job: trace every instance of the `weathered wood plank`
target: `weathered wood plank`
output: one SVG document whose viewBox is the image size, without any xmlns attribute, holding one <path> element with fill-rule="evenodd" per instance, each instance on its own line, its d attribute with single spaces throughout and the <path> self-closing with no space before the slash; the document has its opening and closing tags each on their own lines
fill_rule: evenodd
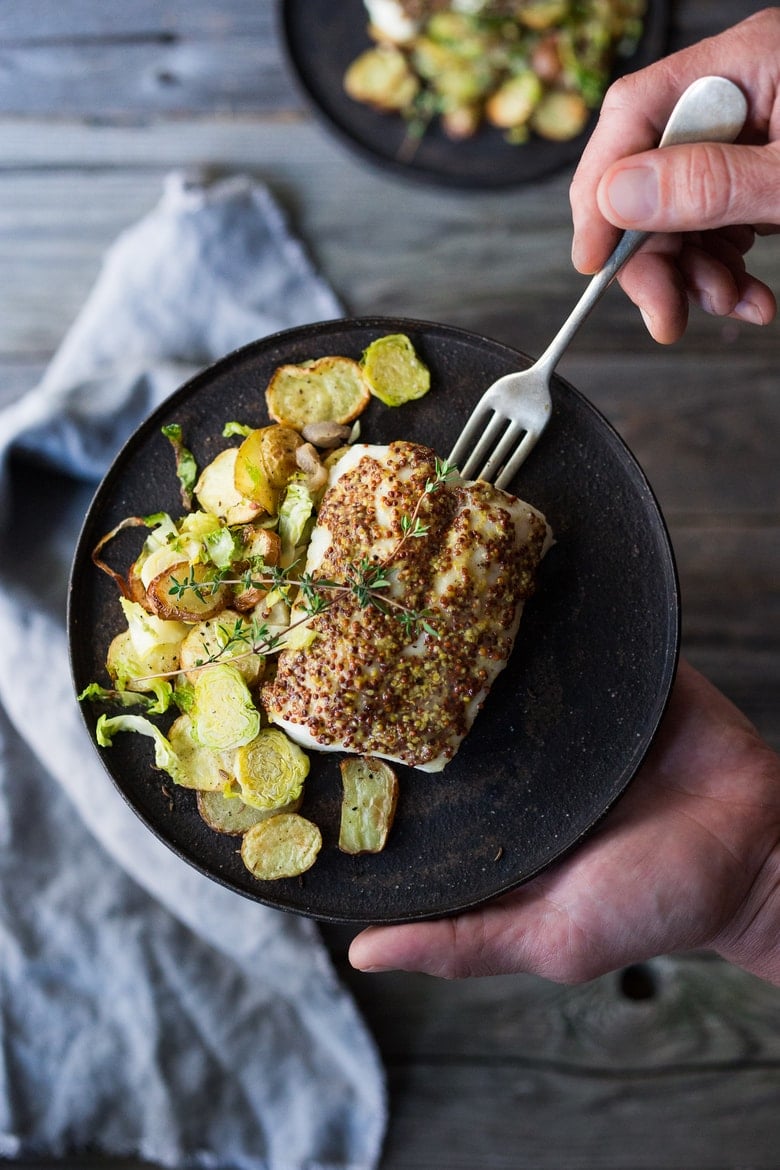
<svg viewBox="0 0 780 1170">
<path fill-rule="evenodd" d="M 163 6 L 147 0 L 127 5 L 115 0 L 85 0 L 64 5 L 48 0 L 26 0 L 25 4 L 3 6 L 3 69 L 0 73 L 0 111 L 46 114 L 120 121 L 162 112 L 237 110 L 275 110 L 302 104 L 284 63 L 283 51 L 277 36 L 274 0 L 236 0 L 216 7 L 206 2 Z M 716 0 L 708 4 L 687 4 L 683 13 L 674 12 L 669 48 L 679 48 L 756 10 L 758 5 Z"/>
<path fill-rule="evenodd" d="M 300 101 L 285 65 L 276 34 L 276 15 L 273 0 L 215 6 L 207 4 L 160 5 L 149 0 L 128 5 L 112 0 L 108 3 L 6 5 L 3 15 L 3 68 L 0 72 L 0 111 L 124 121 L 159 113 L 172 114 L 191 111 L 264 110 L 300 107 Z"/>
<path fill-rule="evenodd" d="M 445 982 L 424 976 L 395 973 L 361 976 L 340 967 L 391 1063 L 409 1062 L 456 1064 L 471 1060 L 488 1065 L 546 1069 L 587 1070 L 617 1077 L 686 1070 L 712 1071 L 723 1067 L 776 1066 L 780 1076 L 780 991 L 721 961 L 699 956 L 663 957 L 571 988 L 528 975 L 500 976 L 483 979 Z M 338 956 L 346 937 L 327 927 L 324 932 Z"/>
<path fill-rule="evenodd" d="M 39 170 L 43 157 L 24 147 L 24 129 L 16 124 L 0 124 L 0 156 L 18 168 L 5 173 L 0 189 L 0 263 L 12 276 L 23 303 L 32 288 L 41 300 L 37 328 L 50 327 L 54 345 L 89 289 L 106 246 L 120 231 L 157 202 L 164 172 L 172 168 L 234 169 L 243 153 L 240 168 L 266 180 L 288 209 L 294 227 L 348 306 L 357 313 L 402 313 L 479 328 L 530 353 L 539 352 L 573 304 L 585 282 L 572 270 L 569 257 L 571 234 L 567 195 L 568 174 L 514 194 L 471 197 L 388 181 L 382 173 L 359 165 L 312 124 L 273 123 L 253 128 L 189 123 L 179 128 L 113 131 L 105 164 L 88 150 L 89 135 L 81 133 L 82 154 L 73 154 L 66 170 Z M 658 354 L 636 313 L 617 290 L 612 290 L 572 346 L 572 353 L 598 352 L 615 362 L 619 350 Z M 719 357 L 742 343 L 741 327 L 694 315 L 688 338 L 673 354 L 717 349 Z M 41 340 L 26 337 L 30 314 L 12 300 L 2 308 L 0 351 L 41 350 Z M 768 240 L 757 255 L 757 271 L 776 286 L 780 284 L 780 241 Z M 745 330 L 753 350 L 776 364 L 777 326 L 764 330 Z M 63 134 L 62 154 L 77 143 Z M 53 279 L 41 280 L 44 265 Z M 671 370 L 669 385 L 680 378 Z"/>
</svg>

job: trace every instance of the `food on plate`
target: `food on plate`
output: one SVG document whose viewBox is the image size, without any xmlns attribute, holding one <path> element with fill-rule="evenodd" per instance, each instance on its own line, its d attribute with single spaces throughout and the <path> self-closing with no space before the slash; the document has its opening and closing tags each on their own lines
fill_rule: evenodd
<svg viewBox="0 0 780 1170">
<path fill-rule="evenodd" d="M 397 406 L 424 396 L 430 388 L 430 372 L 416 354 L 409 338 L 402 334 L 393 334 L 378 338 L 367 347 L 362 356 L 361 363 L 372 393 L 386 405 Z"/>
<path fill-rule="evenodd" d="M 437 772 L 453 757 L 512 648 L 525 601 L 534 590 L 538 565 L 551 541 L 550 528 L 537 509 L 484 482 L 467 483 L 426 445 L 401 441 L 382 446 L 362 444 L 346 416 L 354 411 L 352 389 L 394 407 L 428 393 L 431 374 L 407 336 L 394 333 L 372 341 L 359 360 L 330 356 L 276 369 L 267 387 L 272 403 L 295 403 L 275 411 L 283 421 L 254 425 L 229 421 L 221 430 L 227 444 L 200 471 L 177 424 L 165 428 L 187 510 L 178 518 L 164 511 L 126 518 L 96 544 L 92 561 L 115 581 L 124 627 L 107 646 L 106 669 L 111 687 L 92 682 L 79 697 L 124 709 L 98 716 L 97 744 L 109 749 L 120 732 L 144 735 L 153 742 L 154 765 L 181 788 L 193 790 L 201 818 L 214 832 L 242 837 L 242 862 L 259 882 L 299 876 L 311 868 L 322 847 L 321 830 L 304 815 L 311 751 L 342 751 L 339 850 L 350 855 L 384 850 L 398 801 L 399 780 L 389 761 Z M 105 548 L 120 535 L 139 528 L 146 532 L 125 573 L 107 564 Z"/>
<path fill-rule="evenodd" d="M 393 566 L 382 593 L 383 604 L 363 608 L 356 593 L 344 592 L 306 623 L 311 638 L 305 647 L 281 650 L 274 679 L 262 687 L 262 702 L 270 720 L 306 748 L 376 755 L 429 771 L 440 771 L 456 752 L 512 648 L 525 600 L 534 591 L 538 566 L 551 538 L 545 518 L 529 505 L 483 481 L 465 482 L 452 472 L 443 476 L 434 451 L 418 444 L 397 441 L 385 447 L 356 444 L 335 466 L 310 539 L 305 572 L 310 579 L 347 580 L 356 561 L 376 573 Z M 405 613 L 425 616 L 425 621 L 411 631 L 393 611 L 401 605 Z"/>
<path fill-rule="evenodd" d="M 365 0 L 371 45 L 350 64 L 343 79 L 346 92 L 354 100 L 386 113 L 399 114 L 407 121 L 410 138 L 419 138 L 437 117 L 445 133 L 454 140 L 471 137 L 483 124 L 501 129 L 508 142 L 520 144 L 533 135 L 561 142 L 575 137 L 583 131 L 591 114 L 600 104 L 617 60 L 634 52 L 642 32 L 647 0 L 385 0 Z"/>
<path fill-rule="evenodd" d="M 277 369 L 266 390 L 266 401 L 270 418 L 287 427 L 302 429 L 307 423 L 324 422 L 347 423 L 353 421 L 365 408 L 370 400 L 370 390 L 359 363 L 349 357 L 327 356 L 306 365 L 287 364 Z"/>
<path fill-rule="evenodd" d="M 342 780 L 342 799 L 338 845 L 341 851 L 350 854 L 377 853 L 383 851 L 395 816 L 399 787 L 397 774 L 385 761 L 369 757 L 348 757 L 339 763 Z"/>
<path fill-rule="evenodd" d="M 241 848 L 241 856 L 245 866 L 258 880 L 269 881 L 298 876 L 310 869 L 316 860 L 322 846 L 322 837 L 319 828 L 311 821 L 296 813 L 280 813 L 256 823 L 244 833 Z"/>
</svg>

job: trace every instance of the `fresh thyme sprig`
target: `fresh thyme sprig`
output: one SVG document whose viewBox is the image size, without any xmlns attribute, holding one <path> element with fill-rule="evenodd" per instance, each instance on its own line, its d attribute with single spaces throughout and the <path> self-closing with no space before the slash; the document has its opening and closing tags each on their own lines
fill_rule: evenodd
<svg viewBox="0 0 780 1170">
<path fill-rule="evenodd" d="M 215 570 L 208 580 L 197 579 L 194 566 L 190 567 L 187 576 L 182 578 L 171 577 L 168 588 L 171 595 L 180 599 L 190 589 L 201 602 L 205 600 L 226 583 L 244 590 L 259 589 L 276 590 L 289 605 L 292 588 L 301 591 L 297 602 L 309 618 L 321 613 L 333 603 L 333 594 L 352 595 L 361 608 L 373 607 L 384 614 L 394 613 L 409 636 L 420 630 L 437 637 L 436 632 L 427 620 L 430 612 L 414 610 L 383 592 L 390 588 L 392 565 L 406 541 L 426 536 L 430 527 L 419 518 L 424 499 L 438 490 L 458 472 L 448 461 L 436 458 L 433 477 L 427 480 L 411 514 L 404 513 L 400 519 L 401 534 L 395 545 L 380 563 L 365 557 L 346 566 L 344 581 L 337 581 L 302 573 L 295 579 L 292 574 L 298 562 L 287 568 L 265 564 L 260 558 L 239 577 L 229 578 L 227 570 Z"/>
<path fill-rule="evenodd" d="M 203 603 L 225 584 L 243 591 L 258 590 L 276 593 L 288 605 L 294 605 L 304 613 L 281 632 L 273 632 L 267 623 L 255 617 L 248 619 L 240 616 L 230 625 L 223 623 L 217 627 L 222 640 L 221 646 L 211 652 L 204 643 L 204 658 L 195 663 L 196 670 L 227 660 L 234 662 L 253 655 L 271 655 L 283 648 L 288 634 L 345 597 L 353 596 L 360 608 L 371 607 L 398 620 L 410 639 L 423 632 L 436 639 L 440 636 L 429 620 L 430 611 L 413 609 L 389 594 L 393 564 L 407 540 L 421 538 L 428 534 L 430 526 L 422 521 L 420 514 L 425 497 L 438 490 L 458 472 L 448 461 L 436 458 L 433 477 L 426 481 L 411 513 L 400 517 L 400 536 L 390 552 L 380 561 L 365 557 L 347 564 L 343 582 L 316 576 L 306 572 L 297 573 L 298 561 L 286 567 L 266 564 L 262 558 L 253 558 L 242 574 L 231 577 L 229 569 L 214 568 L 206 579 L 198 576 L 194 564 L 183 577 L 170 576 L 168 590 L 172 598 L 181 599 L 190 591 Z M 182 669 L 146 676 L 136 682 L 175 677 L 187 672 Z M 131 523 L 149 523 L 134 517 Z"/>
</svg>

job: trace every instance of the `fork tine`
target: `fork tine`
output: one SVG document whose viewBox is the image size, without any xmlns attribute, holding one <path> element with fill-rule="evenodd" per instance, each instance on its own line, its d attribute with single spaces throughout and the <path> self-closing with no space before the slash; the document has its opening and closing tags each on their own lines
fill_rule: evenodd
<svg viewBox="0 0 780 1170">
<path fill-rule="evenodd" d="M 506 463 L 495 480 L 495 486 L 499 488 L 506 488 L 535 445 L 540 435 L 540 431 L 527 430 L 512 456 Z"/>
<path fill-rule="evenodd" d="M 501 470 L 503 466 L 512 453 L 526 429 L 525 424 L 509 419 L 503 419 L 506 428 L 494 450 L 485 463 L 477 477 L 488 482 L 494 482 L 494 478 Z"/>
<path fill-rule="evenodd" d="M 500 436 L 506 425 L 506 419 L 493 412 L 483 430 L 482 428 L 486 408 L 482 406 L 473 413 L 454 450 L 451 460 L 459 469 L 463 478 L 476 478 L 476 472 L 489 451 Z M 467 454 L 469 445 L 473 438 L 477 442 L 462 467 L 458 460 Z"/>
</svg>

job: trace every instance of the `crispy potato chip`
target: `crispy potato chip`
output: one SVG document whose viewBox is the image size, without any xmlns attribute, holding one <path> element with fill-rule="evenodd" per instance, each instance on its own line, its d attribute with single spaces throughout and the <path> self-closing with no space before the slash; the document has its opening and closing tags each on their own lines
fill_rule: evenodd
<svg viewBox="0 0 780 1170">
<path fill-rule="evenodd" d="M 299 431 L 311 423 L 329 421 L 345 424 L 356 418 L 367 406 L 371 396 L 370 390 L 359 363 L 347 357 L 327 356 L 306 365 L 283 365 L 276 370 L 266 390 L 266 402 L 270 417 L 281 424 Z"/>
<path fill-rule="evenodd" d="M 197 500 L 203 510 L 217 516 L 225 518 L 229 524 L 237 524 L 249 522 L 265 510 L 258 501 L 243 496 L 235 485 L 235 469 L 239 448 L 231 447 L 220 452 L 203 470 L 195 486 L 194 492 Z"/>
<path fill-rule="evenodd" d="M 373 757 L 350 757 L 340 762 L 343 788 L 339 841 L 339 849 L 347 854 L 378 853 L 384 848 L 394 818 L 398 795 L 398 781 L 394 770 L 383 760 Z"/>
<path fill-rule="evenodd" d="M 322 845 L 322 838 L 319 828 L 312 822 L 296 813 L 279 813 L 252 826 L 244 835 L 241 848 L 241 857 L 244 864 L 254 877 L 262 881 L 271 881 L 300 875 L 309 869 L 315 862 Z"/>
<path fill-rule="evenodd" d="M 391 334 L 379 338 L 369 345 L 362 355 L 362 367 L 371 392 L 387 406 L 397 406 L 423 396 L 430 389 L 430 371 L 418 357 L 409 338 L 403 334 Z"/>
<path fill-rule="evenodd" d="M 248 805 L 236 795 L 226 795 L 224 791 L 208 791 L 200 790 L 197 794 L 197 808 L 204 822 L 214 831 L 229 835 L 242 835 L 259 822 L 282 812 L 295 812 L 300 807 L 301 797 L 278 810 L 262 810 Z"/>
</svg>

